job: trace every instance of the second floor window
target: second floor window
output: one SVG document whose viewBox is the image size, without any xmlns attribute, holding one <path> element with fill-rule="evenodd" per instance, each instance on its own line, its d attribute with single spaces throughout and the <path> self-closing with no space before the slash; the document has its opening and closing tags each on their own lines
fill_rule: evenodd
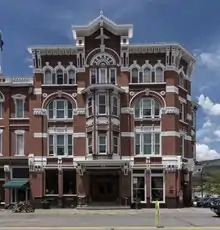
<svg viewBox="0 0 220 230">
<path fill-rule="evenodd" d="M 74 69 L 70 69 L 68 72 L 68 84 L 76 84 L 76 71 Z"/>
<path fill-rule="evenodd" d="M 158 101 L 152 98 L 144 98 L 142 99 L 136 103 L 135 108 L 135 118 L 159 118 L 160 112 L 160 105 Z"/>
<path fill-rule="evenodd" d="M 48 115 L 49 119 L 71 119 L 73 116 L 73 107 L 71 103 L 69 101 L 65 100 L 53 100 L 55 101 L 51 101 L 48 106 Z"/>
<path fill-rule="evenodd" d="M 24 155 L 24 133 L 17 132 L 19 133 L 15 133 L 16 137 L 16 144 L 15 155 L 21 156 Z"/>
<path fill-rule="evenodd" d="M 23 118 L 24 116 L 24 100 L 22 99 L 15 99 L 15 118 Z"/>
<path fill-rule="evenodd" d="M 150 133 L 136 133 L 135 136 L 135 151 L 136 155 L 159 155 L 160 153 L 160 133 L 152 132 L 148 132 Z"/>
<path fill-rule="evenodd" d="M 49 155 L 52 156 L 71 156 L 73 153 L 73 139 L 72 135 L 66 134 L 59 133 L 55 134 L 50 134 L 49 137 Z"/>
<path fill-rule="evenodd" d="M 99 134 L 98 137 L 98 153 L 101 154 L 106 154 L 107 152 L 107 136 L 104 134 Z"/>
</svg>

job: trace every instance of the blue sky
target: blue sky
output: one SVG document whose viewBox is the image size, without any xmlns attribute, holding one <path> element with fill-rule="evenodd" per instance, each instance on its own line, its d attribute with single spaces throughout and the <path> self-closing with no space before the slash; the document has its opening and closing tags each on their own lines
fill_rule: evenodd
<svg viewBox="0 0 220 230">
<path fill-rule="evenodd" d="M 29 67 L 31 64 L 29 55 L 27 51 L 27 47 L 32 45 L 63 44 L 74 44 L 71 32 L 71 25 L 86 24 L 99 15 L 100 9 L 102 9 L 105 15 L 117 23 L 132 23 L 134 26 L 134 35 L 133 42 L 137 43 L 154 42 L 179 42 L 197 57 L 197 63 L 196 68 L 193 74 L 192 87 L 192 92 L 193 98 L 199 100 L 200 108 L 198 112 L 197 123 L 198 134 L 197 143 L 197 149 L 198 159 L 209 159 L 220 157 L 220 122 L 218 118 L 220 115 L 220 103 L 218 99 L 220 95 L 219 87 L 220 83 L 219 75 L 220 71 L 220 29 L 219 25 L 220 17 L 219 11 L 220 5 L 220 0 L 125 0 L 83 0 L 79 1 L 67 0 L 0 0 L 0 30 L 2 30 L 4 40 L 3 65 L 4 74 L 8 76 L 32 76 L 32 71 Z"/>
</svg>

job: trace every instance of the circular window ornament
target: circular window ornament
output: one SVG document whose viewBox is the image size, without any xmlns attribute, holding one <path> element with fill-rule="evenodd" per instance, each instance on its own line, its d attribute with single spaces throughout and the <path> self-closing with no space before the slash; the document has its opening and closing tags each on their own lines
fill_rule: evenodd
<svg viewBox="0 0 220 230">
<path fill-rule="evenodd" d="M 130 96 L 134 96 L 135 93 L 132 91 L 128 94 L 130 94 Z"/>
<path fill-rule="evenodd" d="M 165 91 L 161 91 L 160 93 L 163 97 L 165 95 Z"/>
<path fill-rule="evenodd" d="M 48 96 L 47 93 L 43 93 L 43 97 L 46 98 Z"/>
</svg>

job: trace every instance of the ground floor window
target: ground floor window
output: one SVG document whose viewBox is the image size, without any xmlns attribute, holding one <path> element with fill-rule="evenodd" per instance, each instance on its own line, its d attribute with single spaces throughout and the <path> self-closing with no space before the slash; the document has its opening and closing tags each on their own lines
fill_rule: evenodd
<svg viewBox="0 0 220 230">
<path fill-rule="evenodd" d="M 76 190 L 76 171 L 74 170 L 63 170 L 63 194 L 65 194 L 72 195 L 77 193 Z"/>
<path fill-rule="evenodd" d="M 135 202 L 146 202 L 146 180 L 145 171 L 143 170 L 135 170 L 133 171 L 132 180 L 132 201 Z"/>
<path fill-rule="evenodd" d="M 5 202 L 5 190 L 3 186 L 3 183 L 4 185 L 5 181 L 0 181 L 0 202 Z"/>
<path fill-rule="evenodd" d="M 11 189 L 11 202 L 13 203 L 22 201 L 20 202 L 28 202 L 30 199 L 30 189 L 28 188 L 26 189 Z"/>
<path fill-rule="evenodd" d="M 151 170 L 151 202 L 154 202 L 158 200 L 158 201 L 163 202 L 165 201 L 165 187 L 164 174 L 163 170 Z"/>
<path fill-rule="evenodd" d="M 50 194 L 58 194 L 58 170 L 56 169 L 49 169 L 51 170 L 46 170 L 45 173 L 45 192 L 47 195 Z"/>
</svg>

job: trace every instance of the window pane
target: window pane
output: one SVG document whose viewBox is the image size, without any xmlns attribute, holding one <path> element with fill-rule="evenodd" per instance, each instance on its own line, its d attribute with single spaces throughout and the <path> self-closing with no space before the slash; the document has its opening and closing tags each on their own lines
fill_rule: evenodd
<svg viewBox="0 0 220 230">
<path fill-rule="evenodd" d="M 137 199 L 138 203 L 140 201 L 145 201 L 145 193 L 146 195 L 145 186 L 145 177 L 143 176 L 137 176 L 139 177 L 133 176 L 133 199 L 134 203 Z"/>
<path fill-rule="evenodd" d="M 62 70 L 58 70 L 56 74 L 57 76 L 57 84 L 63 84 L 64 83 L 63 78 L 63 71 Z"/>
<path fill-rule="evenodd" d="M 163 201 L 164 200 L 163 193 L 164 193 L 163 189 L 151 189 L 151 200 L 154 201 Z"/>
<path fill-rule="evenodd" d="M 57 145 L 64 145 L 64 135 L 57 135 Z"/>
<path fill-rule="evenodd" d="M 99 137 L 99 144 L 105 145 L 106 141 L 106 137 Z"/>
<path fill-rule="evenodd" d="M 159 102 L 155 100 L 154 102 L 154 106 L 155 110 L 154 108 L 155 112 L 155 116 L 159 116 L 160 112 L 160 106 Z"/>
<path fill-rule="evenodd" d="M 163 188 L 163 176 L 151 176 L 151 188 L 155 189 L 159 189 Z"/>
<path fill-rule="evenodd" d="M 105 95 L 99 95 L 99 104 L 103 104 L 102 105 L 106 103 L 106 99 Z"/>
<path fill-rule="evenodd" d="M 2 118 L 3 114 L 3 102 L 0 102 L 0 118 Z"/>
<path fill-rule="evenodd" d="M 156 70 L 156 82 L 162 82 L 163 80 L 163 72 L 162 68 L 158 67 Z"/>
<path fill-rule="evenodd" d="M 110 83 L 115 84 L 116 82 L 116 69 L 110 69 Z"/>
<path fill-rule="evenodd" d="M 147 68 L 144 70 L 143 81 L 143 82 L 147 83 L 151 82 L 151 72 L 149 68 Z"/>
<path fill-rule="evenodd" d="M 133 68 L 132 71 L 131 75 L 132 73 L 132 83 L 138 83 L 138 69 L 137 68 Z"/>
<path fill-rule="evenodd" d="M 16 117 L 18 118 L 22 118 L 24 115 L 24 103 L 23 99 L 16 99 Z"/>
<path fill-rule="evenodd" d="M 17 134 L 16 137 L 16 143 L 17 141 L 16 145 L 17 143 L 16 149 L 17 151 L 15 152 L 19 155 L 24 155 L 24 135 L 22 134 Z"/>
<path fill-rule="evenodd" d="M 57 118 L 64 118 L 64 111 L 57 110 Z"/>
<path fill-rule="evenodd" d="M 64 101 L 56 101 L 56 108 L 59 109 L 64 109 L 65 107 L 65 105 Z"/>
<path fill-rule="evenodd" d="M 75 84 L 76 82 L 75 74 L 75 70 L 69 70 L 69 84 Z"/>
</svg>

